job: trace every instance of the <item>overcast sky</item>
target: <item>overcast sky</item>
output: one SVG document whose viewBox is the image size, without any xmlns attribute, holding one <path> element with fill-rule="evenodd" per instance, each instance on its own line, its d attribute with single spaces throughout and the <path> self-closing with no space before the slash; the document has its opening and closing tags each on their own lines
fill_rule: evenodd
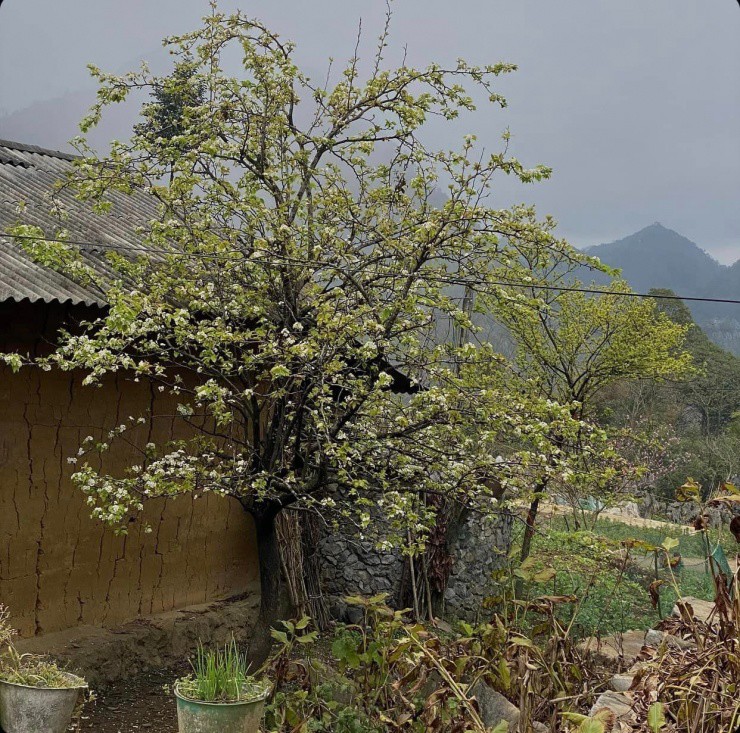
<svg viewBox="0 0 740 733">
<path fill-rule="evenodd" d="M 614 240 L 657 221 L 685 235 L 726 263 L 740 258 L 740 7 L 733 0 L 402 0 L 395 0 L 389 61 L 398 60 L 405 44 L 410 62 L 449 61 L 462 56 L 477 64 L 506 60 L 517 64 L 520 70 L 500 84 L 511 105 L 505 112 L 485 108 L 452 129 L 434 128 L 436 143 L 453 146 L 464 131 L 474 132 L 493 150 L 507 125 L 514 136 L 514 153 L 527 164 L 544 163 L 555 168 L 552 181 L 525 188 L 502 184 L 499 204 L 527 201 L 560 220 L 560 233 L 579 246 Z M 193 28 L 208 8 L 205 0 L 5 0 L 0 11 L 0 136 L 55 148 L 76 134 L 75 123 L 83 113 L 92 92 L 85 65 L 91 61 L 107 70 L 123 71 L 142 59 L 161 59 L 161 37 Z M 225 11 L 239 7 L 299 43 L 299 58 L 308 72 L 320 77 L 330 55 L 341 61 L 351 56 L 360 17 L 368 50 L 382 25 L 385 3 L 379 0 L 221 0 Z"/>
</svg>

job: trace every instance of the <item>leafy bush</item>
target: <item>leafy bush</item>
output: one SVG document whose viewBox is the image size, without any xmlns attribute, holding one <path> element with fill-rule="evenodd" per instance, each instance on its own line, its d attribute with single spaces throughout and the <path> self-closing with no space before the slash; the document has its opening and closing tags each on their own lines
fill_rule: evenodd
<svg viewBox="0 0 740 733">
<path fill-rule="evenodd" d="M 370 598 L 353 597 L 346 600 L 363 608 L 362 623 L 338 627 L 330 640 L 313 639 L 301 648 L 301 659 L 293 659 L 301 631 L 283 632 L 282 648 L 272 661 L 273 675 L 282 681 L 267 712 L 267 729 L 275 733 L 307 731 L 342 733 L 370 733 L 393 730 L 402 733 L 484 733 L 485 729 L 472 689 L 475 682 L 483 683 L 519 706 L 524 720 L 556 720 L 560 711 L 583 710 L 590 702 L 589 665 L 570 640 L 567 629 L 558 621 L 555 611 L 559 600 L 548 597 L 532 600 L 529 612 L 540 619 L 534 631 L 516 625 L 516 620 L 493 616 L 490 622 L 474 626 L 462 622 L 457 630 L 443 630 L 411 621 L 403 611 L 393 611 L 384 604 L 384 594 Z"/>
</svg>

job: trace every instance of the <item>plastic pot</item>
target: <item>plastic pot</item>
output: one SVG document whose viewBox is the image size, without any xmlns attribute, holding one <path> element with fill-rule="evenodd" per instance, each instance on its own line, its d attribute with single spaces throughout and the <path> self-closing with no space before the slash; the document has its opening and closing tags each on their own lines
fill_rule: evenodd
<svg viewBox="0 0 740 733">
<path fill-rule="evenodd" d="M 229 703 L 217 703 L 196 701 L 183 697 L 176 686 L 174 691 L 177 702 L 178 724 L 179 733 L 258 733 L 264 710 L 264 701 L 267 696 L 267 692 L 262 696 L 248 701 Z"/>
<path fill-rule="evenodd" d="M 0 680 L 0 725 L 5 733 L 65 733 L 70 723 L 80 694 L 88 688 L 84 680 L 73 675 L 67 675 L 72 683 L 80 682 L 77 686 L 68 688 L 45 688 L 23 685 Z"/>
</svg>

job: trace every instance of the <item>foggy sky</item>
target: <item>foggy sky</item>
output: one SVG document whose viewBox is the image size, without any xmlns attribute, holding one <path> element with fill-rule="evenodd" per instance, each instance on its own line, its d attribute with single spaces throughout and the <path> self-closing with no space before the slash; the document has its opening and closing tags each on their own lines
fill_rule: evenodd
<svg viewBox="0 0 740 733">
<path fill-rule="evenodd" d="M 611 241 L 657 221 L 684 234 L 725 263 L 740 258 L 740 10 L 733 0 L 396 0 L 388 61 L 400 61 L 405 44 L 410 63 L 445 62 L 461 57 L 475 63 L 514 62 L 520 69 L 499 84 L 510 105 L 503 113 L 487 106 L 448 129 L 438 125 L 431 131 L 437 145 L 455 146 L 464 132 L 475 132 L 488 149 L 497 149 L 501 133 L 508 126 L 513 134 L 513 153 L 528 165 L 544 163 L 555 168 L 551 181 L 526 187 L 503 181 L 497 203 L 531 202 L 560 221 L 560 233 L 579 246 Z M 206 0 L 5 0 L 0 11 L 0 136 L 53 148 L 76 135 L 75 125 L 92 97 L 85 64 L 92 62 L 111 72 L 133 68 L 141 58 L 162 62 L 161 37 L 193 28 L 208 8 Z M 385 6 L 382 0 L 222 0 L 222 10 L 241 8 L 299 44 L 298 57 L 310 75 L 323 77 L 328 56 L 342 62 L 352 54 L 360 16 L 367 54 L 381 28 Z"/>
</svg>

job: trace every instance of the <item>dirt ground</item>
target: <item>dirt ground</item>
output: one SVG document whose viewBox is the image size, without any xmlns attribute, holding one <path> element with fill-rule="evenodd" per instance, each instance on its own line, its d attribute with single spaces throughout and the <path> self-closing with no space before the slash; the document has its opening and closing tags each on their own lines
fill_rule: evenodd
<svg viewBox="0 0 740 733">
<path fill-rule="evenodd" d="M 96 699 L 85 707 L 78 727 L 74 726 L 71 731 L 95 731 L 95 733 L 130 733 L 148 731 L 155 733 L 177 733 L 177 722 L 175 701 L 171 692 L 166 689 L 184 670 L 141 674 L 95 692 Z"/>
</svg>

